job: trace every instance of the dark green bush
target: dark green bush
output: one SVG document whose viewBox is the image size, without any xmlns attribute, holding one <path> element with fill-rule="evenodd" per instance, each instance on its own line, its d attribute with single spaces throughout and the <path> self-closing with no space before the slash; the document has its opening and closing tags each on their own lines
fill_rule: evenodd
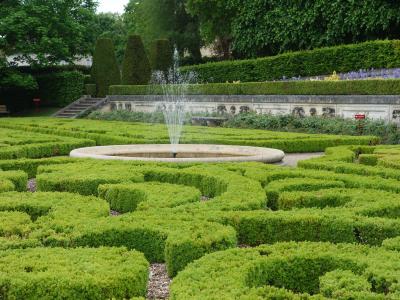
<svg viewBox="0 0 400 300">
<path fill-rule="evenodd" d="M 150 53 L 150 57 L 152 69 L 155 71 L 160 71 L 167 72 L 169 69 L 173 64 L 173 50 L 172 46 L 169 41 L 165 39 L 155 40 L 151 48 Z"/>
<path fill-rule="evenodd" d="M 122 65 L 122 84 L 127 85 L 142 85 L 146 84 L 150 81 L 151 77 L 151 70 L 150 63 L 145 50 L 141 37 L 137 35 L 132 35 L 128 37 L 128 39 L 124 59 Z"/>
<path fill-rule="evenodd" d="M 329 75 L 334 71 L 339 72 L 344 72 L 355 71 L 360 69 L 400 67 L 400 41 L 396 40 L 386 40 L 367 42 L 358 44 L 329 47 L 306 51 L 291 52 L 275 56 L 248 60 L 227 61 L 193 66 L 188 66 L 180 68 L 185 72 L 192 71 L 197 73 L 201 81 L 206 82 L 221 82 L 232 81 L 253 82 L 275 80 L 279 80 L 284 77 L 289 78 L 300 76 L 306 76 Z"/>
<path fill-rule="evenodd" d="M 38 86 L 36 79 L 31 75 L 22 73 L 17 70 L 13 69 L 0 65 L 0 105 L 6 105 L 8 110 L 11 112 L 17 112 L 25 110 L 29 108 L 32 104 L 32 100 L 34 96 L 37 92 Z"/>
<path fill-rule="evenodd" d="M 189 85 L 187 94 L 198 95 L 400 95 L 400 80 L 396 79 L 381 80 L 377 79 L 359 80 L 327 81 L 300 81 L 260 82 L 238 83 L 225 83 L 205 84 Z M 149 93 L 149 86 L 110 86 L 110 95 L 144 95 Z M 152 87 L 152 94 L 163 94 L 162 88 Z"/>
<path fill-rule="evenodd" d="M 121 83 L 121 76 L 115 54 L 114 47 L 113 43 L 111 39 L 103 38 L 98 39 L 93 57 L 93 63 L 92 67 L 91 74 L 92 79 L 96 85 L 97 89 L 97 97 L 105 97 L 109 92 L 109 86 Z"/>
<path fill-rule="evenodd" d="M 42 100 L 42 104 L 48 106 L 52 106 L 63 107 L 77 100 L 82 96 L 82 92 L 84 87 L 84 75 L 77 71 L 65 71 L 67 72 L 55 73 L 51 73 L 39 75 L 36 76 L 39 86 L 39 96 Z"/>
<path fill-rule="evenodd" d="M 84 94 L 87 95 L 94 97 L 96 96 L 96 84 L 85 84 L 84 90 Z"/>
</svg>

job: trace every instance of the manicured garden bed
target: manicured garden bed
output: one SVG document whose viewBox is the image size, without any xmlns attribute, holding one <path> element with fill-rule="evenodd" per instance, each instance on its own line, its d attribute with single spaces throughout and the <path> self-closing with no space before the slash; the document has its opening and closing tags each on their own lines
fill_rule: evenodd
<svg viewBox="0 0 400 300">
<path fill-rule="evenodd" d="M 4 192 L 0 193 L 0 262 L 6 275 L 0 281 L 1 290 L 5 297 L 70 297 L 81 299 L 114 298 L 118 299 L 145 296 L 148 264 L 165 263 L 172 282 L 170 299 L 315 299 L 323 297 L 334 299 L 398 299 L 400 292 L 399 281 L 400 217 L 400 146 L 376 145 L 379 139 L 372 137 L 353 137 L 245 130 L 186 127 L 184 142 L 216 142 L 238 144 L 244 143 L 285 147 L 290 150 L 318 151 L 327 147 L 325 156 L 301 162 L 298 168 L 292 168 L 254 163 L 178 164 L 71 159 L 65 156 L 67 149 L 83 145 L 119 143 L 168 142 L 165 128 L 161 125 L 83 120 L 33 119 L 0 119 L 3 148 L 18 147 L 36 155 L 9 157 L 0 161 L 0 183 L 4 181 Z M 46 138 L 49 144 L 70 143 L 63 153 L 51 152 L 44 146 L 43 152 L 28 150 L 43 144 Z M 28 178 L 36 177 L 37 193 L 24 192 Z"/>
</svg>

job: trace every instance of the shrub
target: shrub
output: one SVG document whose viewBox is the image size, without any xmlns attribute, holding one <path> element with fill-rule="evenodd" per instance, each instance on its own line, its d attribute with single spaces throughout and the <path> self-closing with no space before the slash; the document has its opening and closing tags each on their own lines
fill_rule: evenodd
<svg viewBox="0 0 400 300">
<path fill-rule="evenodd" d="M 108 94 L 109 86 L 112 85 L 120 84 L 121 80 L 121 76 L 120 72 L 115 55 L 113 43 L 111 39 L 103 38 L 98 39 L 93 57 L 93 63 L 91 72 L 91 76 L 97 88 L 97 97 L 104 97 Z"/>
<path fill-rule="evenodd" d="M 334 245 L 326 243 L 279 243 L 275 245 L 261 246 L 254 249 L 232 249 L 208 255 L 193 263 L 176 277 L 171 286 L 170 300 L 189 299 L 317 299 L 322 299 L 326 297 L 334 299 L 372 299 L 397 298 L 399 294 L 399 288 L 395 279 L 399 277 L 397 254 L 394 252 L 354 245 Z M 371 271 L 375 276 L 370 276 Z"/>
<path fill-rule="evenodd" d="M 87 95 L 94 97 L 96 97 L 96 88 L 97 90 L 96 84 L 85 84 L 84 89 L 84 94 Z"/>
<path fill-rule="evenodd" d="M 254 113 L 247 113 L 233 116 L 223 125 L 230 128 L 244 128 L 261 129 L 283 131 L 327 134 L 350 135 L 360 135 L 358 128 L 359 124 L 358 120 L 340 118 L 340 117 L 331 118 L 321 117 L 306 117 L 302 118 L 290 115 L 261 115 Z M 363 130 L 362 135 L 367 135 L 380 136 L 382 143 L 395 144 L 400 143 L 400 135 L 396 123 L 387 123 L 382 120 L 376 120 L 366 119 L 363 123 Z"/>
<path fill-rule="evenodd" d="M 255 59 L 219 62 L 193 66 L 182 67 L 182 71 L 186 72 L 191 71 L 196 72 L 201 80 L 205 82 L 223 82 L 230 81 L 255 82 L 262 81 L 279 80 L 284 77 L 288 78 L 300 76 L 311 76 L 332 74 L 333 71 L 340 72 L 347 72 L 361 69 L 380 68 L 388 68 L 400 66 L 399 41 L 395 40 L 387 40 L 383 41 L 375 41 L 356 44 L 322 48 L 313 50 L 284 53 L 280 55 Z"/>
<path fill-rule="evenodd" d="M 375 79 L 370 80 L 356 80 L 334 81 L 299 81 L 259 82 L 237 83 L 216 83 L 189 85 L 187 94 L 192 95 L 400 95 L 400 79 L 389 79 L 385 80 Z M 110 95 L 144 95 L 149 93 L 149 86 L 110 86 Z M 152 94 L 163 94 L 162 88 L 152 87 Z"/>
<path fill-rule="evenodd" d="M 0 263 L 3 275 L 0 280 L 3 296 L 8 299 L 43 299 L 68 298 L 72 299 L 129 298 L 136 296 L 145 296 L 148 276 L 148 263 L 142 254 L 135 251 L 128 251 L 123 248 L 82 249 L 36 248 L 37 249 L 11 250 L 3 252 L 0 259 Z"/>
<path fill-rule="evenodd" d="M 160 71 L 167 72 L 169 69 L 173 64 L 173 50 L 169 40 L 163 39 L 155 40 L 151 48 L 150 53 L 151 62 L 152 68 L 155 71 Z"/>
<path fill-rule="evenodd" d="M 36 76 L 39 86 L 39 95 L 44 105 L 62 107 L 66 106 L 81 97 L 84 86 L 84 76 L 82 73 L 75 71 L 67 71 L 65 72 L 44 74 Z"/>
<path fill-rule="evenodd" d="M 124 59 L 122 65 L 122 84 L 127 85 L 142 85 L 146 84 L 150 81 L 151 75 L 151 69 L 149 60 L 145 51 L 143 43 L 141 37 L 137 35 L 131 35 L 128 39 Z"/>
<path fill-rule="evenodd" d="M 193 126 L 186 126 L 184 129 L 181 142 L 185 144 L 198 144 L 202 143 L 211 144 L 236 145 L 255 146 L 277 148 L 289 153 L 302 152 L 319 152 L 323 151 L 328 147 L 356 144 L 363 145 L 374 145 L 379 143 L 379 138 L 372 136 L 342 136 L 276 132 L 260 130 L 252 130 L 236 129 L 234 135 L 232 135 L 232 129 L 224 128 L 208 128 L 202 127 L 199 133 L 199 127 Z M 14 119 L 11 121 L 4 119 L 0 121 L 0 127 L 13 128 L 37 133 L 41 132 L 58 136 L 64 136 L 87 140 L 95 141 L 97 145 L 167 143 L 169 143 L 169 137 L 165 125 L 157 124 L 139 124 L 137 123 L 129 124 L 125 122 L 105 122 L 89 120 L 72 120 L 65 121 L 35 118 L 33 119 Z M 45 125 L 40 123 L 45 120 Z"/>
<path fill-rule="evenodd" d="M 154 182 L 148 183 L 100 185 L 98 195 L 102 198 L 108 201 L 112 209 L 121 213 L 131 212 L 135 210 L 145 210 L 156 207 L 161 208 L 180 206 L 181 205 L 200 201 L 201 195 L 197 189 L 190 187 L 183 187 L 179 185 L 171 184 L 162 184 Z"/>
<path fill-rule="evenodd" d="M 29 74 L 24 74 L 16 70 L 10 68 L 6 68 L 1 65 L 1 56 L 0 59 L 0 104 L 6 105 L 8 110 L 12 112 L 16 112 L 24 110 L 30 107 L 32 103 L 33 96 L 37 93 L 38 86 L 37 82 L 35 78 Z"/>
</svg>

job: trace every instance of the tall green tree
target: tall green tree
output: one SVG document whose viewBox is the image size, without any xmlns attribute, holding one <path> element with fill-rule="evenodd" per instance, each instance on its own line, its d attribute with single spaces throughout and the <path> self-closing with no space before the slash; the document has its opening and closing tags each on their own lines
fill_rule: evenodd
<svg viewBox="0 0 400 300">
<path fill-rule="evenodd" d="M 93 80 L 97 87 L 97 97 L 104 97 L 108 94 L 109 90 L 109 86 L 114 85 L 119 85 L 121 82 L 121 76 L 115 54 L 114 46 L 112 40 L 107 38 L 100 38 L 97 42 L 93 57 L 93 63 L 91 73 L 92 80 Z"/>
<path fill-rule="evenodd" d="M 155 41 L 154 41 L 150 51 L 150 56 L 152 69 L 155 71 L 162 71 L 166 74 L 172 66 L 173 64 L 173 48 L 168 39 L 160 39 Z"/>
<path fill-rule="evenodd" d="M 96 29 L 95 27 L 96 35 L 96 39 L 103 37 L 112 39 L 115 47 L 116 55 L 118 62 L 121 63 L 124 57 L 125 49 L 129 34 L 134 31 L 134 24 L 130 23 L 133 22 L 127 16 L 114 13 L 101 13 L 96 15 Z"/>
<path fill-rule="evenodd" d="M 143 85 L 148 84 L 151 78 L 151 70 L 150 63 L 145 50 L 141 37 L 137 35 L 130 35 L 128 39 L 123 62 L 122 67 L 122 84 L 127 85 Z"/>
<path fill-rule="evenodd" d="M 231 24 L 232 29 L 233 45 L 235 52 L 244 57 L 250 57 L 270 55 L 292 50 L 299 50 L 379 39 L 394 39 L 400 38 L 400 2 L 391 0 L 361 0 L 355 1 L 345 0 L 304 0 L 300 1 L 278 0 L 247 0 L 239 3 L 229 2 L 236 8 L 236 15 Z"/>
<path fill-rule="evenodd" d="M 189 13 L 200 21 L 200 27 L 201 35 L 207 44 L 213 44 L 216 46 L 216 50 L 225 58 L 229 58 L 231 55 L 232 31 L 232 22 L 237 15 L 237 11 L 244 1 L 232 0 L 186 0 L 186 7 Z"/>
<path fill-rule="evenodd" d="M 199 23 L 197 17 L 191 16 L 186 9 L 186 0 L 131 0 L 127 6 L 125 15 L 135 18 L 136 32 L 142 36 L 147 50 L 151 47 L 153 41 L 159 39 L 169 39 L 174 46 L 176 46 L 181 56 L 183 56 L 187 50 L 195 59 L 200 59 L 200 49 L 202 45 L 202 40 L 200 36 Z"/>
<path fill-rule="evenodd" d="M 76 55 L 81 55 L 88 54 L 93 47 L 94 33 L 95 11 L 97 2 L 93 0 L 72 0 L 68 1 L 60 0 L 45 1 L 41 0 L 2 0 L 0 4 L 0 45 L 5 54 L 19 54 L 19 60 L 26 61 L 33 65 L 48 65 L 55 64 L 62 60 L 71 62 Z"/>
</svg>

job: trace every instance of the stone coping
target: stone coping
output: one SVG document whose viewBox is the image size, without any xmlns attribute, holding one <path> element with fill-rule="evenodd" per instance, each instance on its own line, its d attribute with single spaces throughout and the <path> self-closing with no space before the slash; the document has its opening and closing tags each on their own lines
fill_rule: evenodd
<svg viewBox="0 0 400 300">
<path fill-rule="evenodd" d="M 255 162 L 274 163 L 282 161 L 285 156 L 283 151 L 275 149 L 258 147 L 218 145 L 193 144 L 185 144 L 175 145 L 174 148 L 177 153 L 186 153 L 215 154 L 215 157 L 191 157 L 181 158 L 149 157 L 135 157 L 134 154 L 151 153 L 170 153 L 174 152 L 172 146 L 168 144 L 145 144 L 141 145 L 126 145 L 104 146 L 82 148 L 71 151 L 70 156 L 77 158 L 90 158 L 107 160 L 124 160 L 145 161 L 168 162 L 174 163 L 197 162 Z M 129 156 L 118 156 L 118 155 L 129 154 Z M 219 158 L 218 155 L 224 155 Z"/>
</svg>

